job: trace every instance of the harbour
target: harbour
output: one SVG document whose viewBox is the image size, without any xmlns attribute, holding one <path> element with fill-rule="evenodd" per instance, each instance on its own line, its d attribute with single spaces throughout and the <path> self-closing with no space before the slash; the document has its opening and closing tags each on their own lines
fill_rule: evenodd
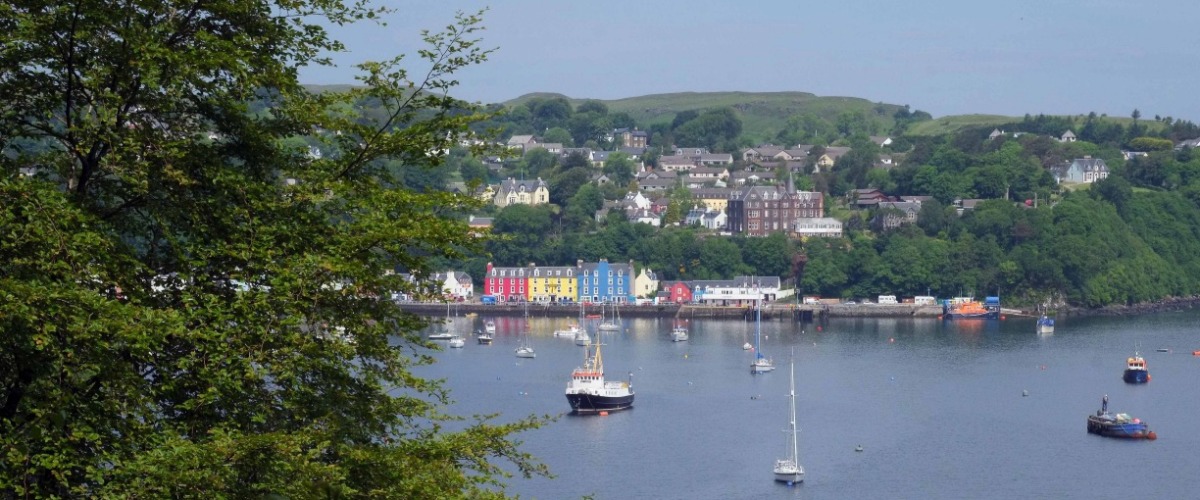
<svg viewBox="0 0 1200 500">
<path fill-rule="evenodd" d="M 669 336 L 677 318 L 622 314 L 622 329 L 603 336 L 606 372 L 611 379 L 630 380 L 638 399 L 631 409 L 604 416 L 574 416 L 563 393 L 573 369 L 581 365 L 583 347 L 552 334 L 569 320 L 555 316 L 532 316 L 528 324 L 539 357 L 519 360 L 511 354 L 526 320 L 517 316 L 453 316 L 450 327 L 464 332 L 491 318 L 498 325 L 494 344 L 435 352 L 438 363 L 418 369 L 421 376 L 446 379 L 457 415 L 501 412 L 499 422 L 542 413 L 561 416 L 544 428 L 518 436 L 526 450 L 548 464 L 555 478 L 512 479 L 508 492 L 531 498 L 813 498 L 1125 498 L 1130 497 L 1183 498 L 1200 488 L 1200 479 L 1185 471 L 1200 470 L 1199 437 L 1192 422 L 1200 407 L 1200 390 L 1193 382 L 1200 373 L 1200 359 L 1191 355 L 1200 345 L 1193 328 L 1200 314 L 1190 311 L 1126 317 L 1081 317 L 1060 319 L 1052 335 L 1036 334 L 1035 318 L 945 321 L 934 318 L 879 318 L 833 317 L 824 322 L 763 321 L 761 351 L 784 369 L 752 376 L 747 368 L 755 353 L 741 348 L 755 326 L 739 319 L 686 319 L 690 340 L 673 343 Z M 1104 438 L 1087 432 L 1084 417 L 1094 413 L 1102 395 L 1110 395 L 1121 409 L 1150 423 L 1159 439 L 1131 441 Z M 773 481 L 770 465 L 790 447 L 781 416 L 788 414 L 788 362 L 794 349 L 799 458 L 807 473 L 802 484 L 791 486 Z M 1170 350 L 1146 355 L 1155 377 L 1148 384 L 1127 384 L 1121 379 L 1127 356 L 1137 343 Z M 1121 460 L 1121 479 L 1115 481 L 1106 463 Z"/>
</svg>

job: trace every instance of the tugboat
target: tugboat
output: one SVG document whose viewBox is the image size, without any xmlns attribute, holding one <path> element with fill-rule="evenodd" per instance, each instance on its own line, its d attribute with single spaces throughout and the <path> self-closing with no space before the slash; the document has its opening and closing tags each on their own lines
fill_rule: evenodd
<svg viewBox="0 0 1200 500">
<path fill-rule="evenodd" d="M 635 394 L 631 387 L 631 381 L 619 382 L 605 380 L 601 348 L 602 344 L 597 341 L 586 346 L 583 366 L 574 369 L 566 389 L 565 394 L 574 413 L 581 414 L 590 414 L 599 413 L 603 415 L 608 412 L 632 408 Z"/>
<path fill-rule="evenodd" d="M 1139 384 L 1149 382 L 1151 378 L 1148 372 L 1145 360 L 1136 350 L 1135 354 L 1127 359 L 1127 366 L 1123 373 L 1123 379 L 1126 383 L 1135 384 Z"/>
<path fill-rule="evenodd" d="M 1089 415 L 1087 419 L 1087 432 L 1107 437 L 1135 439 L 1144 439 L 1153 440 L 1157 438 L 1156 433 L 1148 429 L 1147 424 L 1124 413 L 1112 414 L 1108 412 L 1108 395 L 1104 395 L 1101 409 L 1097 411 L 1095 415 Z"/>
</svg>

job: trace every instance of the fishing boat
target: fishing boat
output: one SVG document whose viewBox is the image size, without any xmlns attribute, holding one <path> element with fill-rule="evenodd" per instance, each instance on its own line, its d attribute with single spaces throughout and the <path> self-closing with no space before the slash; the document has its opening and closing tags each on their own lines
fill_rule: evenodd
<svg viewBox="0 0 1200 500">
<path fill-rule="evenodd" d="M 1046 315 L 1041 315 L 1037 321 L 1036 327 L 1037 334 L 1044 335 L 1052 334 L 1054 332 L 1055 320 Z"/>
<path fill-rule="evenodd" d="M 760 301 L 756 301 L 755 339 L 754 352 L 755 350 L 755 359 L 752 363 L 751 370 L 753 374 L 769 372 L 775 369 L 771 359 L 763 355 L 760 347 L 761 329 L 761 306 Z"/>
<path fill-rule="evenodd" d="M 598 327 L 597 327 L 599 331 L 620 331 L 620 326 L 619 313 L 615 302 L 613 305 L 613 316 L 609 317 L 605 314 L 604 308 L 602 305 L 602 321 Z"/>
<path fill-rule="evenodd" d="M 465 345 L 465 340 L 461 336 L 455 335 L 450 338 L 448 343 L 449 347 L 454 348 L 463 348 Z"/>
<path fill-rule="evenodd" d="M 526 302 L 525 311 L 525 323 L 518 346 L 515 350 L 516 357 L 523 358 L 536 358 L 536 353 L 530 342 L 529 335 L 528 306 Z"/>
<path fill-rule="evenodd" d="M 635 395 L 631 385 L 632 371 L 629 375 L 630 379 L 624 382 L 610 381 L 605 380 L 603 360 L 601 350 L 603 343 L 597 342 L 589 344 L 585 350 L 583 365 L 573 370 L 565 392 L 566 397 L 574 413 L 581 414 L 607 414 L 607 412 L 627 409 L 632 407 Z"/>
<path fill-rule="evenodd" d="M 1109 437 L 1135 439 L 1144 439 L 1153 440 L 1157 438 L 1156 433 L 1150 430 L 1145 422 L 1124 413 L 1113 414 L 1108 412 L 1108 396 L 1104 395 L 1101 408 L 1093 415 L 1087 416 L 1087 432 L 1093 434 Z"/>
<path fill-rule="evenodd" d="M 776 481 L 792 484 L 802 482 L 804 478 L 804 470 L 798 460 L 798 449 L 797 420 L 795 400 L 794 365 L 794 359 L 790 365 L 791 375 L 791 382 L 789 395 L 790 401 L 789 427 L 788 431 L 790 439 L 788 454 L 786 458 L 776 460 L 773 470 Z"/>
<path fill-rule="evenodd" d="M 489 320 L 485 322 L 484 329 L 485 333 L 492 335 L 496 335 L 496 325 L 493 320 Z"/>
<path fill-rule="evenodd" d="M 943 319 L 949 320 L 956 319 L 999 319 L 1000 305 L 999 297 L 986 297 L 984 302 L 979 302 L 970 297 L 956 297 L 947 301 L 943 305 Z"/>
<path fill-rule="evenodd" d="M 1127 359 L 1127 366 L 1123 373 L 1123 379 L 1126 383 L 1135 384 L 1139 384 L 1148 382 L 1152 379 L 1149 374 L 1145 360 L 1136 350 L 1134 355 Z"/>
<path fill-rule="evenodd" d="M 689 337 L 689 333 L 687 328 L 683 326 L 677 326 L 672 329 L 671 334 L 671 340 L 675 342 L 687 341 Z"/>
</svg>

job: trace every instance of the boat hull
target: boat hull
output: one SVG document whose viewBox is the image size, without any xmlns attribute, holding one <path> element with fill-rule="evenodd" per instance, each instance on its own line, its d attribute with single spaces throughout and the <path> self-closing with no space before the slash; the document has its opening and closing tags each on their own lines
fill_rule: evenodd
<svg viewBox="0 0 1200 500">
<path fill-rule="evenodd" d="M 1132 370 L 1126 369 L 1123 374 L 1123 379 L 1126 383 L 1135 384 L 1140 384 L 1148 382 L 1151 379 L 1147 370 Z"/>
<path fill-rule="evenodd" d="M 959 319 L 999 319 L 999 312 L 997 311 L 980 312 L 976 313 L 965 313 L 948 311 L 943 314 L 944 319 L 950 320 Z"/>
<path fill-rule="evenodd" d="M 634 400 L 634 394 L 623 395 L 619 396 L 603 396 L 584 393 L 570 393 L 565 395 L 574 413 L 581 414 L 591 414 L 598 413 L 603 411 L 607 412 L 618 411 L 632 408 Z"/>
<path fill-rule="evenodd" d="M 1087 426 L 1087 432 L 1093 434 L 1109 437 L 1127 439 L 1156 439 L 1155 433 L 1149 430 L 1145 423 L 1137 422 L 1116 422 L 1111 420 L 1107 420 L 1094 415 L 1088 417 Z"/>
<path fill-rule="evenodd" d="M 802 482 L 804 477 L 803 472 L 784 472 L 776 471 L 774 474 L 776 481 L 794 484 Z"/>
</svg>

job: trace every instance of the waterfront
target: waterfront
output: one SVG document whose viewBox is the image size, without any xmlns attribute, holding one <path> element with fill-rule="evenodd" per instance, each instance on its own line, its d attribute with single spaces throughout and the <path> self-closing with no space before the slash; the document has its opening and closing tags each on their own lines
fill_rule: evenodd
<svg viewBox="0 0 1200 500">
<path fill-rule="evenodd" d="M 623 332 L 606 336 L 605 363 L 609 379 L 623 379 L 632 371 L 637 400 L 633 410 L 602 417 L 564 417 L 542 429 L 519 436 L 524 449 L 548 463 L 556 479 L 511 480 L 510 492 L 533 498 L 576 498 L 593 493 L 596 498 L 1057 498 L 1185 498 L 1200 488 L 1200 458 L 1199 389 L 1200 360 L 1190 353 L 1200 346 L 1196 311 L 1141 316 L 1061 319 L 1053 336 L 1035 336 L 1032 318 L 944 323 L 934 319 L 831 319 L 821 326 L 764 321 L 763 352 L 776 360 L 776 372 L 754 376 L 748 372 L 752 354 L 739 346 L 753 334 L 753 324 L 734 320 L 691 320 L 689 342 L 670 342 L 671 318 L 626 318 Z M 583 349 L 550 334 L 566 318 L 535 318 L 530 322 L 537 359 L 517 359 L 512 354 L 523 317 L 455 317 L 453 326 L 464 334 L 489 318 L 499 326 L 494 344 L 438 352 L 439 363 L 419 370 L 420 375 L 447 378 L 457 414 L 502 412 L 505 418 L 567 411 L 563 390 L 571 369 L 580 363 Z M 771 464 L 784 454 L 788 350 L 795 348 L 801 464 L 808 470 L 805 483 L 791 488 L 771 481 Z M 1097 410 L 1102 394 L 1110 395 L 1110 409 L 1143 418 L 1160 437 L 1156 442 L 1109 440 L 1085 433 L 1085 416 Z M 1140 387 L 1121 382 L 1124 361 L 1139 345 L 1154 380 Z"/>
</svg>

